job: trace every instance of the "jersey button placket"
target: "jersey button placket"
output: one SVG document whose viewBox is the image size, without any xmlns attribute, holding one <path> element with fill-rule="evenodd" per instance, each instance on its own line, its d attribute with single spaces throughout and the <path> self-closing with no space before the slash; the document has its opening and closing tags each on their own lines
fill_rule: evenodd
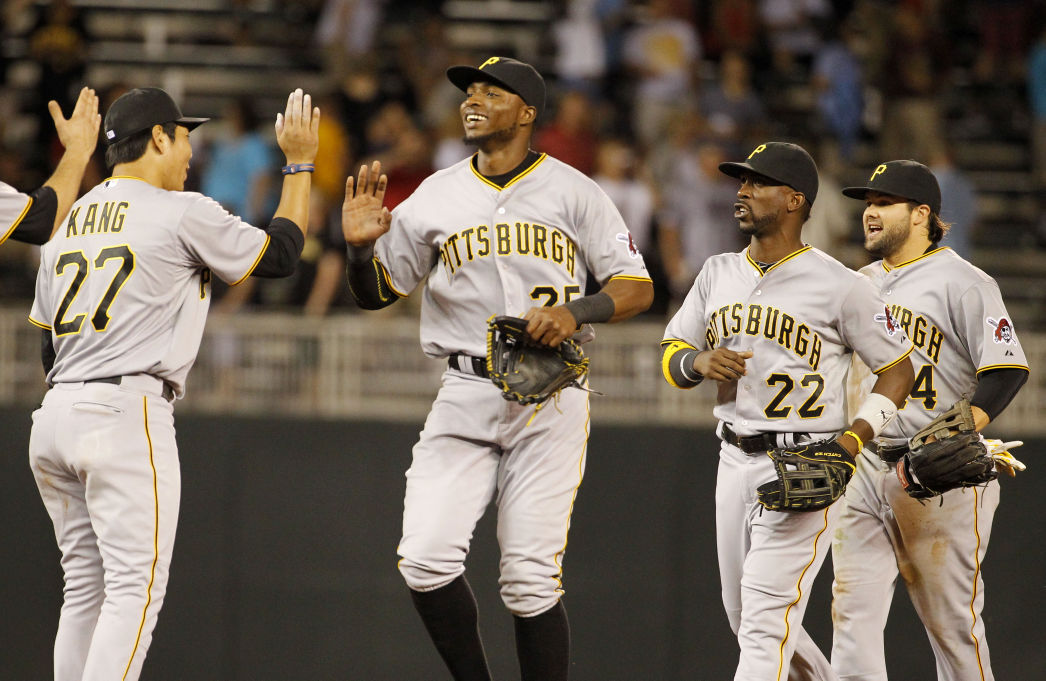
<svg viewBox="0 0 1046 681">
<path fill-rule="evenodd" d="M 502 285 L 503 309 L 505 314 L 511 314 L 514 308 L 513 293 L 519 289 L 515 274 L 504 260 L 511 256 L 511 251 L 507 254 L 501 254 L 495 244 L 493 255 L 498 275 Z M 497 230 L 496 225 L 501 222 L 505 222 L 503 218 L 507 209 L 503 206 L 498 206 L 495 212 L 497 217 L 492 220 L 494 227 L 492 238 L 497 244 Z M 515 313 L 522 315 L 525 310 L 520 310 Z"/>
</svg>

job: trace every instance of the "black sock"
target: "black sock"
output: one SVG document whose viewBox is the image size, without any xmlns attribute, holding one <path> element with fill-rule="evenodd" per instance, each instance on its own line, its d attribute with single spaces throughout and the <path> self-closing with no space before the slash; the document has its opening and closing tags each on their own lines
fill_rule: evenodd
<svg viewBox="0 0 1046 681">
<path fill-rule="evenodd" d="M 439 653 L 456 681 L 490 681 L 491 677 L 480 637 L 478 623 L 478 610 L 474 595 L 463 574 L 444 587 L 424 592 L 410 590 L 414 605 Z"/>
<path fill-rule="evenodd" d="M 568 680 L 570 637 L 568 620 L 565 608 L 560 600 L 554 607 L 539 615 L 532 617 L 514 616 L 517 651 L 521 673 L 521 681 L 564 681 Z"/>
</svg>

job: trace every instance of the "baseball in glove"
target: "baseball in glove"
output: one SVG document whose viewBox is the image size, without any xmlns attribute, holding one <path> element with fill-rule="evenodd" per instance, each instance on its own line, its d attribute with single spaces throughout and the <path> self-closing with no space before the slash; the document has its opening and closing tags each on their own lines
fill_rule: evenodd
<svg viewBox="0 0 1046 681">
<path fill-rule="evenodd" d="M 910 451 L 897 461 L 896 472 L 901 485 L 909 496 L 919 499 L 934 497 L 955 488 L 981 485 L 996 479 L 997 473 L 994 460 L 976 430 L 969 402 L 965 397 L 940 415 L 910 439 Z"/>
<path fill-rule="evenodd" d="M 535 343 L 526 332 L 528 320 L 505 315 L 493 317 L 488 321 L 486 366 L 491 381 L 502 390 L 502 397 L 524 404 L 541 404 L 567 387 L 577 386 L 588 370 L 589 361 L 578 344 L 572 339 L 565 340 L 555 349 Z"/>
<path fill-rule="evenodd" d="M 814 511 L 826 508 L 836 501 L 844 493 L 846 486 L 856 469 L 855 459 L 843 446 L 833 439 L 787 448 L 777 449 L 767 452 L 773 461 L 778 476 L 777 480 L 761 485 L 757 488 L 758 501 L 768 510 L 779 511 Z"/>
</svg>

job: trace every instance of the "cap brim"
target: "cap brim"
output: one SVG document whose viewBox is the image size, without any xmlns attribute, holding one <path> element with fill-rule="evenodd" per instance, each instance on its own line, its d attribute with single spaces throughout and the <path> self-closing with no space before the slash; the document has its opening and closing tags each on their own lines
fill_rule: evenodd
<svg viewBox="0 0 1046 681">
<path fill-rule="evenodd" d="M 212 119 L 209 118 L 189 117 L 183 117 L 173 121 L 178 125 L 186 127 L 190 131 L 191 131 L 200 125 Z"/>
<path fill-rule="evenodd" d="M 855 199 L 864 199 L 869 191 L 873 190 L 868 187 L 846 187 L 841 190 L 843 195 Z"/>
<path fill-rule="evenodd" d="M 447 69 L 446 74 L 449 80 L 464 93 L 472 83 L 479 82 L 489 82 L 509 91 L 518 94 L 514 89 L 510 87 L 502 81 L 494 77 L 489 73 L 475 67 L 469 66 L 455 66 Z"/>
<path fill-rule="evenodd" d="M 729 176 L 736 178 L 740 178 L 744 172 L 749 172 L 764 177 L 787 186 L 793 186 L 779 177 L 775 177 L 757 169 L 753 168 L 750 164 L 738 162 L 722 162 L 718 167 L 720 171 Z"/>
<path fill-rule="evenodd" d="M 748 163 L 732 162 L 721 162 L 718 167 L 720 171 L 729 176 L 737 178 L 740 178 L 744 172 L 756 172 Z"/>
</svg>

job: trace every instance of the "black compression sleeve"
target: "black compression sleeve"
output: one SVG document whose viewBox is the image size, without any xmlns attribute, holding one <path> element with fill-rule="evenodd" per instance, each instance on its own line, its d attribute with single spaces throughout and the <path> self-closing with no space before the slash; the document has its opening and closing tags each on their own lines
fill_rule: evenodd
<svg viewBox="0 0 1046 681">
<path fill-rule="evenodd" d="M 56 353 L 53 345 L 51 329 L 41 329 L 41 358 L 45 374 L 49 374 L 56 360 Z"/>
<path fill-rule="evenodd" d="M 360 307 L 369 310 L 381 309 L 394 303 L 399 297 L 392 289 L 388 279 L 388 274 L 381 262 L 373 256 L 373 247 L 355 247 L 347 245 L 347 260 L 346 271 L 350 292 Z"/>
<path fill-rule="evenodd" d="M 55 223 L 58 202 L 57 195 L 51 187 L 44 185 L 31 193 L 32 204 L 26 214 L 15 229 L 10 238 L 22 242 L 39 245 L 46 243 L 50 238 Z"/>
<path fill-rule="evenodd" d="M 693 368 L 694 359 L 699 354 L 698 350 L 691 348 L 677 350 L 669 359 L 668 368 L 669 375 L 676 386 L 682 388 L 690 388 L 699 384 L 705 378 Z M 670 350 L 666 348 L 666 352 Z"/>
<path fill-rule="evenodd" d="M 613 317 L 616 307 L 613 298 L 607 293 L 601 291 L 592 295 L 579 298 L 563 304 L 574 316 L 579 326 L 585 323 L 607 322 Z"/>
<path fill-rule="evenodd" d="M 1015 368 L 1004 368 L 986 371 L 978 376 L 978 385 L 973 396 L 970 401 L 971 405 L 976 406 L 982 410 L 994 421 L 1012 400 L 1026 381 L 1029 375 L 1027 370 Z"/>
<path fill-rule="evenodd" d="M 290 220 L 285 218 L 274 218 L 265 230 L 270 235 L 270 240 L 266 249 L 251 275 L 264 278 L 276 278 L 287 277 L 294 273 L 304 245 L 304 236 L 298 226 Z"/>
</svg>

